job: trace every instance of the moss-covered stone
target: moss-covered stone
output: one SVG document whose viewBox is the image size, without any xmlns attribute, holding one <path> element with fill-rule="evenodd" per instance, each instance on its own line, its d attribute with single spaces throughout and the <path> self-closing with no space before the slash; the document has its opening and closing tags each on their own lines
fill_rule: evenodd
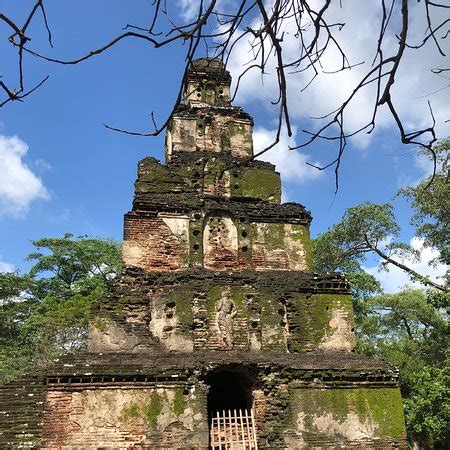
<svg viewBox="0 0 450 450">
<path fill-rule="evenodd" d="M 292 296 L 287 303 L 287 307 L 289 318 L 289 329 L 290 333 L 288 341 L 289 350 L 293 352 L 302 352 L 317 347 L 322 340 L 326 337 L 332 315 L 333 309 L 343 310 L 347 314 L 350 327 L 354 322 L 353 315 L 351 295 L 317 294 L 310 295 L 298 294 Z"/>
<path fill-rule="evenodd" d="M 94 327 L 100 331 L 102 332 L 106 332 L 107 328 L 107 324 L 105 320 L 100 318 L 98 318 L 92 322 Z"/>
<path fill-rule="evenodd" d="M 312 268 L 312 247 L 310 233 L 308 228 L 304 225 L 292 224 L 291 229 L 290 238 L 294 240 L 300 241 L 303 248 L 304 254 L 303 256 L 297 254 L 297 258 L 305 258 L 306 265 L 309 270 Z"/>
<path fill-rule="evenodd" d="M 163 410 L 164 404 L 166 399 L 160 395 L 157 391 L 153 391 L 151 395 L 149 404 L 148 404 L 143 407 L 143 411 L 147 422 L 153 429 L 156 429 L 158 424 L 158 417 Z"/>
<path fill-rule="evenodd" d="M 281 180 L 279 174 L 270 169 L 248 169 L 243 171 L 240 182 L 240 188 L 241 195 L 266 200 L 278 203 L 281 201 Z"/>
<path fill-rule="evenodd" d="M 263 224 L 264 228 L 263 227 L 264 233 L 264 241 L 266 245 L 266 251 L 273 251 L 279 249 L 285 249 L 285 225 L 281 223 L 270 223 L 268 224 Z"/>
<path fill-rule="evenodd" d="M 252 138 L 251 133 L 248 132 L 248 129 L 244 123 L 243 123 L 232 121 L 228 122 L 228 132 L 230 136 L 234 136 L 238 135 L 242 137 L 247 143 L 252 141 Z"/>
<path fill-rule="evenodd" d="M 152 192 L 163 193 L 172 191 L 174 189 L 174 185 L 180 185 L 180 179 L 174 173 L 170 171 L 168 167 L 162 164 L 154 158 L 146 158 L 141 160 L 138 167 L 138 178 L 135 184 L 135 191 L 141 193 Z"/>
<path fill-rule="evenodd" d="M 192 267 L 203 267 L 203 222 L 204 218 L 202 213 L 199 211 L 195 211 L 191 214 L 191 218 L 189 222 L 189 265 Z"/>
<path fill-rule="evenodd" d="M 176 415 L 180 415 L 184 413 L 186 405 L 185 397 L 183 393 L 183 389 L 181 388 L 176 388 L 175 390 L 173 402 L 173 410 Z"/>
<path fill-rule="evenodd" d="M 316 440 L 325 438 L 335 440 L 339 438 L 350 441 L 367 439 L 401 441 L 405 430 L 403 412 L 399 388 L 379 388 L 375 389 L 365 388 L 331 389 L 299 389 L 291 388 L 291 403 L 293 426 L 307 437 Z"/>
<path fill-rule="evenodd" d="M 179 331 L 183 333 L 191 331 L 193 318 L 192 307 L 193 291 L 178 291 L 172 291 L 167 297 L 167 301 L 172 300 L 175 304 L 175 313 L 177 317 L 178 321 Z"/>
<path fill-rule="evenodd" d="M 257 301 L 261 309 L 261 319 L 262 345 L 265 350 L 286 350 L 285 337 L 285 330 L 282 321 L 283 321 L 285 312 L 282 304 L 279 303 L 270 292 L 260 292 L 257 296 Z"/>
<path fill-rule="evenodd" d="M 122 421 L 126 421 L 139 416 L 141 412 L 139 406 L 135 403 L 134 403 L 128 407 L 124 408 L 122 412 Z"/>
</svg>

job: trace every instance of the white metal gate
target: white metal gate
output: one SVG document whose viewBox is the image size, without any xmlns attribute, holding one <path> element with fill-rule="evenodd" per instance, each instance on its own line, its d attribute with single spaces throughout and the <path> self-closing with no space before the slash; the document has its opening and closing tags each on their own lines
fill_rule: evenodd
<svg viewBox="0 0 450 450">
<path fill-rule="evenodd" d="M 252 409 L 247 410 L 238 410 L 218 411 L 213 415 L 211 423 L 211 433 L 210 437 L 211 443 L 212 450 L 226 450 L 230 449 L 235 450 L 257 450 L 257 442 L 254 415 Z"/>
</svg>

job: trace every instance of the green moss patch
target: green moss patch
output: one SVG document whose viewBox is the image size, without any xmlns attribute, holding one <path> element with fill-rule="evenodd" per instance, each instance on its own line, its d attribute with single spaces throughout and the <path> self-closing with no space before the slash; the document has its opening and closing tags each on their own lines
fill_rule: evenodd
<svg viewBox="0 0 450 450">
<path fill-rule="evenodd" d="M 314 435 L 326 434 L 323 429 L 319 430 L 317 425 L 319 418 L 331 414 L 332 420 L 341 426 L 349 426 L 349 433 L 353 433 L 355 425 L 353 417 L 355 413 L 362 428 L 369 430 L 373 428 L 373 435 L 368 437 L 378 439 L 400 440 L 404 434 L 405 430 L 403 412 L 399 388 L 351 388 L 349 389 L 293 389 L 291 394 L 293 413 L 292 419 L 295 421 L 298 415 L 302 416 L 306 435 L 310 433 Z"/>
<path fill-rule="evenodd" d="M 175 391 L 173 403 L 173 410 L 175 414 L 180 415 L 184 413 L 186 405 L 185 399 L 182 388 L 177 388 Z"/>
<path fill-rule="evenodd" d="M 122 414 L 122 421 L 126 421 L 139 416 L 140 414 L 140 409 L 138 405 L 134 403 L 132 405 L 128 407 L 123 409 Z"/>
<path fill-rule="evenodd" d="M 136 192 L 146 193 L 147 192 L 156 192 L 161 193 L 173 191 L 173 186 L 179 184 L 179 178 L 174 175 L 169 169 L 154 158 L 147 158 L 139 162 L 138 171 L 138 179 L 135 185 Z"/>
<path fill-rule="evenodd" d="M 249 169 L 244 172 L 240 181 L 241 191 L 241 195 L 252 197 L 275 202 L 280 203 L 281 199 L 281 182 L 280 175 L 272 170 L 268 169 Z"/>
<path fill-rule="evenodd" d="M 161 395 L 154 390 L 151 395 L 149 404 L 145 405 L 143 408 L 143 412 L 147 422 L 153 429 L 157 428 L 158 421 L 158 417 L 161 413 L 163 409 L 164 401 Z"/>
<path fill-rule="evenodd" d="M 285 249 L 285 225 L 281 223 L 282 224 L 276 223 L 272 223 L 268 224 L 264 224 L 264 240 L 266 244 L 266 251 L 273 251 L 279 249 Z"/>
<path fill-rule="evenodd" d="M 288 345 L 290 351 L 297 352 L 301 352 L 317 346 L 322 340 L 324 336 L 324 330 L 328 330 L 328 325 L 332 317 L 332 309 L 337 308 L 345 310 L 348 314 L 349 323 L 353 324 L 353 318 L 352 301 L 350 295 L 334 294 L 316 294 L 308 296 L 304 294 L 297 294 L 290 298 L 287 306 L 289 318 L 290 335 Z"/>
</svg>

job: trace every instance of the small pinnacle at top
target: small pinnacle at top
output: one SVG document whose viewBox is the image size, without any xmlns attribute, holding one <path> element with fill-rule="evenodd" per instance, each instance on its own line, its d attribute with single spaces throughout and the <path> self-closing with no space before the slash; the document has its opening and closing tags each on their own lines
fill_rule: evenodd
<svg viewBox="0 0 450 450">
<path fill-rule="evenodd" d="M 226 70 L 225 66 L 221 60 L 217 58 L 199 58 L 199 59 L 192 61 L 192 63 L 188 70 L 188 78 L 219 78 L 224 81 L 231 79 L 230 73 Z"/>
</svg>

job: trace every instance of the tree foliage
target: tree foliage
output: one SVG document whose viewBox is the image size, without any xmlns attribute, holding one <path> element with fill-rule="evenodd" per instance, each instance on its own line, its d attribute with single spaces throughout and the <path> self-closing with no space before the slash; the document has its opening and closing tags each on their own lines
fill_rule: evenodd
<svg viewBox="0 0 450 450">
<path fill-rule="evenodd" d="M 73 235 L 67 234 L 61 238 L 43 238 L 33 242 L 36 250 L 26 258 L 34 263 L 27 275 L 12 273 L 0 274 L 0 379 L 9 379 L 17 377 L 31 365 L 44 364 L 62 352 L 86 348 L 87 322 L 91 304 L 104 292 L 111 278 L 121 270 L 121 257 L 119 245 L 115 241 L 82 237 L 73 240 Z"/>
<path fill-rule="evenodd" d="M 410 439 L 419 443 L 422 448 L 445 448 L 448 437 L 447 425 L 450 419 L 450 400 L 448 392 L 445 387 L 449 377 L 447 364 L 448 352 L 448 315 L 445 309 L 433 307 L 429 299 L 431 292 L 415 289 L 408 289 L 394 294 L 384 294 L 371 297 L 365 299 L 366 313 L 360 324 L 358 350 L 363 353 L 386 360 L 399 368 L 399 381 L 404 401 L 406 425 Z"/>
<path fill-rule="evenodd" d="M 414 213 L 411 219 L 411 223 L 416 229 L 416 234 L 423 239 L 427 246 L 437 248 L 441 254 L 437 261 L 450 265 L 450 187 L 448 169 L 448 161 L 450 146 L 450 138 L 448 138 L 434 148 L 437 158 L 438 169 L 434 175 L 429 177 L 422 181 L 416 186 L 411 186 L 400 190 L 399 194 L 408 199 L 413 207 Z"/>
<path fill-rule="evenodd" d="M 449 292 L 446 279 L 441 283 L 434 282 L 427 276 L 418 272 L 404 262 L 405 258 L 418 262 L 421 253 L 409 244 L 399 240 L 401 230 L 396 218 L 393 203 L 379 204 L 367 202 L 348 209 L 340 221 L 316 239 L 313 244 L 314 256 L 314 264 L 317 270 L 340 270 L 350 273 L 361 272 L 361 265 L 369 254 L 376 255 L 381 259 L 381 268 L 387 270 L 393 265 L 408 273 L 412 280 L 420 282 L 425 286 L 434 288 L 445 293 Z M 436 171 L 417 185 L 401 189 L 398 194 L 405 197 L 410 201 L 413 212 L 411 223 L 416 228 L 416 236 L 423 240 L 424 245 L 438 250 L 440 256 L 432 263 L 443 262 L 447 263 L 449 259 L 450 239 L 450 212 L 448 199 L 449 187 L 446 163 L 450 140 L 447 139 L 434 148 L 438 163 Z"/>
</svg>

